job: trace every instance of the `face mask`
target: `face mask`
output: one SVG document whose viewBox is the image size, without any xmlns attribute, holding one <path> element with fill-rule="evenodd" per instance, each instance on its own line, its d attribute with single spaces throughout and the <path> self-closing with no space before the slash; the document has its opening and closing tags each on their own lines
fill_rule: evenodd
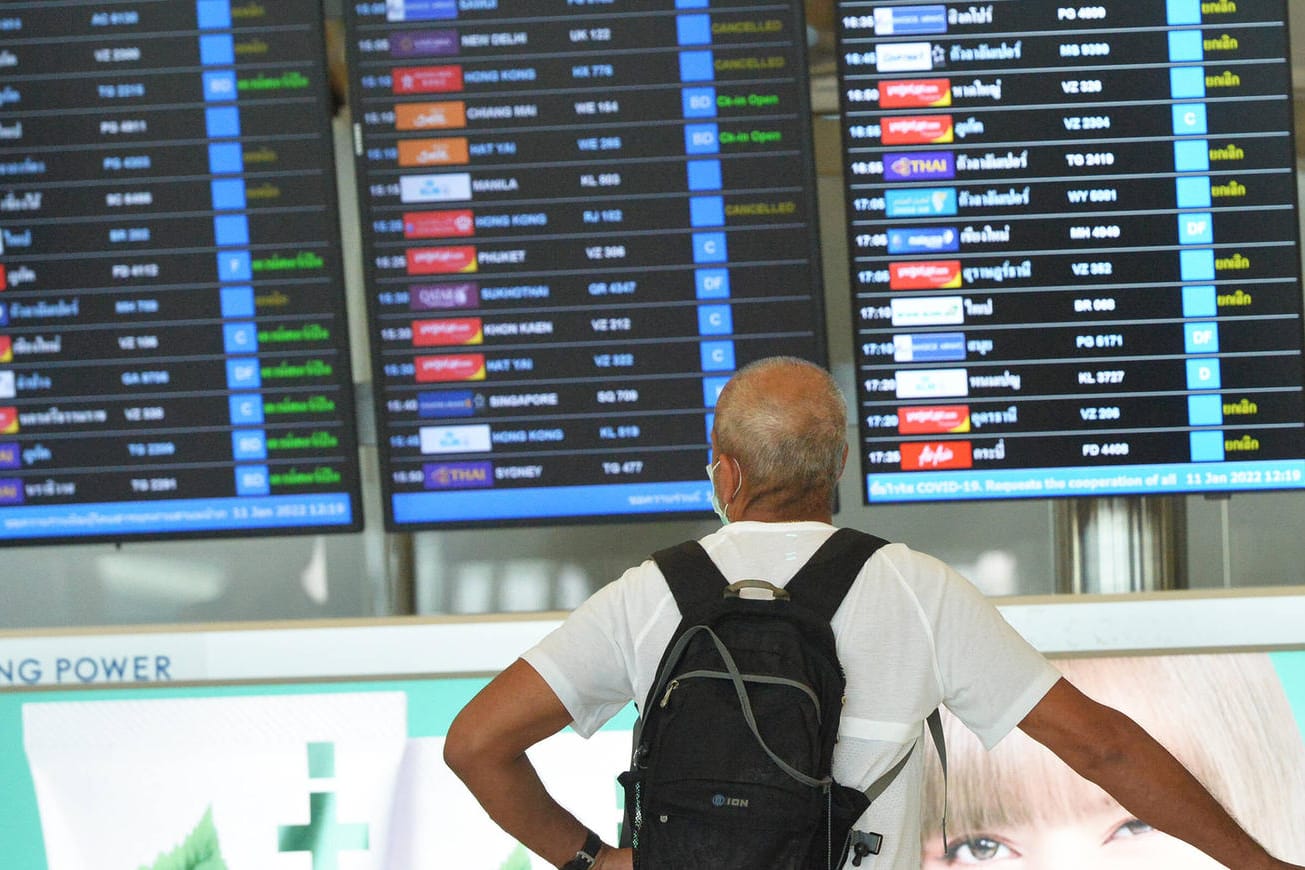
<svg viewBox="0 0 1305 870">
<path fill-rule="evenodd" d="M 721 460 L 706 466 L 706 471 L 710 486 L 710 501 L 713 509 L 724 526 L 728 525 L 730 520 L 727 514 L 728 506 L 722 504 L 717 494 L 714 478 L 715 469 Z M 741 469 L 739 469 L 740 479 L 732 498 L 736 497 L 741 487 Z"/>
</svg>

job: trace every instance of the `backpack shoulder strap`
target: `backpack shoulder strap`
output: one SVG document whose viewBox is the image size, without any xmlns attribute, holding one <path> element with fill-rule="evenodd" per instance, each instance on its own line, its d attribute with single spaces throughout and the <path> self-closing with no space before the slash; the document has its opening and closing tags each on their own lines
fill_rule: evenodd
<svg viewBox="0 0 1305 870">
<path fill-rule="evenodd" d="M 805 607 L 827 620 L 831 620 L 864 565 L 874 553 L 888 542 L 874 536 L 849 528 L 841 528 L 828 538 L 784 588 Z"/>
<path fill-rule="evenodd" d="M 696 607 L 706 605 L 718 600 L 729 583 L 700 544 L 695 539 L 655 552 L 652 557 L 666 579 L 681 614 L 686 614 Z"/>
</svg>

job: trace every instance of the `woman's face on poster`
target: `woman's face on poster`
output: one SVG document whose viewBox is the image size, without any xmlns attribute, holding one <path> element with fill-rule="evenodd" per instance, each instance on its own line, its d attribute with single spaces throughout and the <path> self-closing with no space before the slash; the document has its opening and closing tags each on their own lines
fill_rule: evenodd
<svg viewBox="0 0 1305 870">
<path fill-rule="evenodd" d="M 1139 821 L 1120 807 L 1094 809 L 1074 819 L 1054 824 L 1031 826 L 1015 826 L 998 830 L 949 834 L 949 841 L 945 846 L 940 832 L 925 843 L 922 870 L 955 870 L 967 868 L 982 870 L 1161 870 L 1218 870 L 1223 866 L 1194 848 Z"/>
</svg>

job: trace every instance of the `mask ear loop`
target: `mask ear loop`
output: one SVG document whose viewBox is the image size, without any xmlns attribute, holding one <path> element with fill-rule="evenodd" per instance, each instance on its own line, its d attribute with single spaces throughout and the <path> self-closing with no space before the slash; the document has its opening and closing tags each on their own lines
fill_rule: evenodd
<svg viewBox="0 0 1305 870">
<path fill-rule="evenodd" d="M 730 501 L 725 504 L 723 509 L 728 519 L 728 510 L 733 500 L 737 498 L 742 486 L 742 474 L 741 467 L 734 456 L 729 457 L 735 466 L 738 477 L 738 481 L 735 492 L 730 497 Z"/>
</svg>

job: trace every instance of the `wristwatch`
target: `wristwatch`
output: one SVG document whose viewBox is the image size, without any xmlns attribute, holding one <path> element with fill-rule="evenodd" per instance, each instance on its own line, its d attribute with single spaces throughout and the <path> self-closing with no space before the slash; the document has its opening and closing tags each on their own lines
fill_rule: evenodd
<svg viewBox="0 0 1305 870">
<path fill-rule="evenodd" d="M 603 845 L 603 841 L 597 834 L 590 830 L 582 847 L 570 861 L 563 865 L 559 870 L 590 870 L 595 864 L 599 853 Z"/>
</svg>

